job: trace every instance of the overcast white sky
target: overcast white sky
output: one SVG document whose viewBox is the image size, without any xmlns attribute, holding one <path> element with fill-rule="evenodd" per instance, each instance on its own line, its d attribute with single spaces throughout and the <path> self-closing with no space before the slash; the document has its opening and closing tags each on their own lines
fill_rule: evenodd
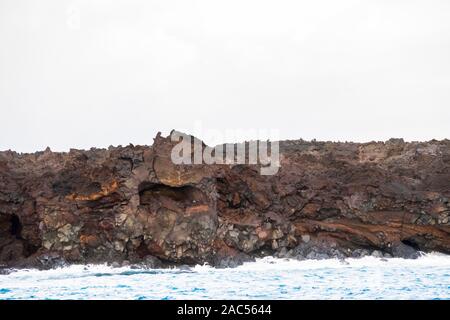
<svg viewBox="0 0 450 320">
<path fill-rule="evenodd" d="M 207 129 L 279 129 L 279 137 L 285 139 L 303 139 L 368 141 L 402 137 L 406 140 L 422 140 L 450 138 L 450 1 L 422 0 L 353 1 L 349 0 L 280 1 L 250 0 L 205 1 L 57 0 L 0 0 L 0 150 L 11 149 L 24 152 L 43 150 L 47 146 L 59 151 L 75 148 L 106 147 L 110 145 L 151 144 L 157 131 L 167 134 L 173 129 L 192 132 L 197 120 Z"/>
</svg>

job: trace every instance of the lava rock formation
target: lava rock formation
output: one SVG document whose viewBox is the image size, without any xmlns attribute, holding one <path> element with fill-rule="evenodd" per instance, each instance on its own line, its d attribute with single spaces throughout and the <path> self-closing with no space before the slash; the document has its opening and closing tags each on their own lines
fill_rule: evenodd
<svg viewBox="0 0 450 320">
<path fill-rule="evenodd" d="M 207 263 L 221 267 L 234 266 L 257 257 L 270 255 L 303 259 L 341 258 L 371 255 L 380 257 L 393 256 L 413 258 L 421 251 L 450 253 L 450 140 L 406 143 L 400 139 L 392 139 L 386 142 L 356 143 L 309 142 L 301 140 L 280 142 L 280 170 L 275 176 L 261 176 L 257 165 L 174 165 L 169 154 L 176 143 L 158 134 L 152 146 L 111 147 L 107 149 L 75 150 L 65 153 L 47 151 L 30 154 L 21 154 L 10 151 L 0 152 L 0 264 L 3 268 L 24 267 L 50 268 L 71 263 L 110 263 L 116 265 L 136 264 L 146 267 Z"/>
</svg>

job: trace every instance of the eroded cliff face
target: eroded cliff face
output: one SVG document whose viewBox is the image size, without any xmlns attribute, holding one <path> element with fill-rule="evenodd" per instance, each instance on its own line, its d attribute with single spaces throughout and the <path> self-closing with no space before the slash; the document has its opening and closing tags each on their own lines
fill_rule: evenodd
<svg viewBox="0 0 450 320">
<path fill-rule="evenodd" d="M 54 153 L 49 150 L 33 154 L 18 154 L 14 152 L 0 152 L 0 264 L 4 267 L 50 267 L 63 263 L 135 263 L 152 267 L 168 264 L 190 264 L 207 262 L 217 266 L 232 266 L 250 258 L 267 255 L 299 258 L 316 258 L 358 256 L 369 254 L 414 257 L 417 250 L 450 253 L 450 140 L 421 143 L 405 143 L 400 140 L 367 144 L 290 141 L 280 142 L 280 171 L 274 176 L 261 176 L 256 165 L 174 165 L 169 156 L 175 143 L 158 135 L 152 147 L 132 146 L 84 151 L 73 150 L 68 153 Z"/>
</svg>

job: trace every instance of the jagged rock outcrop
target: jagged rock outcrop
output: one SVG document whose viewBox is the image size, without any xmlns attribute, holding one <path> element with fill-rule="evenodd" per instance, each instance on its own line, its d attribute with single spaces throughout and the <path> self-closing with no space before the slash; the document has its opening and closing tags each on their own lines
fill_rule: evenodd
<svg viewBox="0 0 450 320">
<path fill-rule="evenodd" d="M 322 142 L 286 141 L 280 143 L 280 171 L 274 176 L 260 176 L 257 165 L 174 165 L 169 157 L 174 142 L 158 135 L 152 147 L 142 146 L 112 147 L 108 149 L 72 150 L 67 153 L 55 153 L 48 150 L 31 154 L 20 154 L 10 151 L 0 152 L 0 264 L 4 267 L 34 267 L 45 268 L 68 263 L 119 263 L 143 264 L 153 267 L 169 264 L 190 264 L 207 262 L 219 266 L 232 266 L 257 256 L 274 255 L 282 257 L 313 258 L 360 256 L 365 254 L 415 257 L 417 250 L 450 253 L 450 140 L 406 143 L 400 140 L 359 144 Z"/>
</svg>

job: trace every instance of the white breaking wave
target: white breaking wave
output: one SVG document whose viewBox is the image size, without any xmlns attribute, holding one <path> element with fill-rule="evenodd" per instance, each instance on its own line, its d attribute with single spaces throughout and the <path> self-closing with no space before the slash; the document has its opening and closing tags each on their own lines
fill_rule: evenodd
<svg viewBox="0 0 450 320">
<path fill-rule="evenodd" d="M 350 258 L 343 261 L 335 259 L 301 261 L 268 257 L 249 262 L 235 268 L 219 269 L 206 265 L 198 265 L 187 270 L 178 268 L 166 269 L 135 269 L 129 266 L 116 268 L 105 265 L 72 265 L 67 267 L 42 271 L 34 269 L 16 270 L 6 275 L 0 275 L 0 299 L 196 299 L 380 299 L 450 299 L 450 256 L 432 252 L 415 259 L 365 257 L 357 259 Z"/>
<path fill-rule="evenodd" d="M 305 270 L 327 268 L 375 267 L 422 267 L 445 266 L 450 267 L 450 255 L 438 253 L 423 254 L 423 255 L 416 259 L 390 258 L 378 258 L 370 256 L 359 258 L 348 258 L 344 260 L 335 259 L 313 260 L 282 259 L 273 257 L 267 257 L 258 259 L 254 262 L 247 262 L 233 269 L 249 271 L 266 271 L 271 269 L 284 270 Z M 192 269 L 199 272 L 204 271 L 209 271 L 214 268 L 206 265 L 202 266 L 199 265 Z M 220 269 L 223 270 L 231 270 L 229 269 Z"/>
<path fill-rule="evenodd" d="M 244 264 L 234 268 L 215 268 L 207 264 L 194 266 L 190 270 L 194 272 L 227 272 L 231 270 L 238 271 L 257 271 L 280 270 L 306 270 L 326 268 L 377 267 L 450 267 L 450 255 L 435 252 L 424 254 L 416 259 L 390 258 L 380 258 L 369 256 L 358 258 L 348 258 L 344 260 L 335 259 L 313 260 L 306 260 L 286 259 L 271 257 L 260 258 L 253 262 L 245 262 Z M 95 264 L 79 265 L 75 264 L 69 266 L 57 268 L 49 270 L 27 269 L 22 269 L 12 270 L 9 276 L 13 276 L 18 278 L 27 277 L 53 277 L 64 276 L 68 274 L 75 277 L 80 276 L 82 277 L 91 274 L 121 274 L 128 271 L 137 273 L 139 269 L 130 266 L 120 267 L 112 267 L 105 264 Z M 185 272 L 185 268 L 181 269 L 174 267 L 175 268 L 153 269 L 145 269 L 145 271 L 152 272 Z"/>
</svg>

